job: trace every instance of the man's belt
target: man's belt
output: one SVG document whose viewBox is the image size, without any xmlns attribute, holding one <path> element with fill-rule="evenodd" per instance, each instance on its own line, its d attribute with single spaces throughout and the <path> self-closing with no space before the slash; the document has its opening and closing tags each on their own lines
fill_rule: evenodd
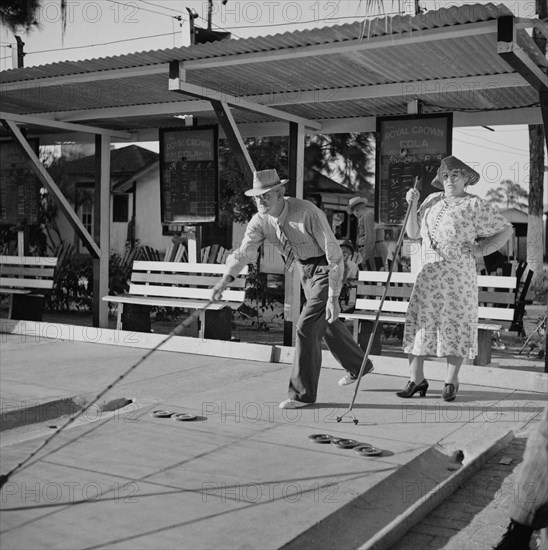
<svg viewBox="0 0 548 550">
<path fill-rule="evenodd" d="M 298 260 L 302 265 L 306 265 L 315 264 L 319 265 L 322 261 L 326 263 L 323 265 L 327 265 L 327 259 L 325 255 L 320 255 L 322 256 L 312 257 L 305 259 Z"/>
</svg>

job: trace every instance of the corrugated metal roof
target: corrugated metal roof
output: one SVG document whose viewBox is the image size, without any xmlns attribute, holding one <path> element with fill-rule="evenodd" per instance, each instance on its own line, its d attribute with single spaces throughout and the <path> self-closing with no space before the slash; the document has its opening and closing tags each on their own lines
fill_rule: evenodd
<svg viewBox="0 0 548 550">
<path fill-rule="evenodd" d="M 219 42 L 195 45 L 187 47 L 145 51 L 122 55 L 78 61 L 60 62 L 22 69 L 12 69 L 1 73 L 0 82 L 9 82 L 63 75 L 145 66 L 170 62 L 174 59 L 184 61 L 204 59 L 216 57 L 227 57 L 238 54 L 263 52 L 290 48 L 295 49 L 305 46 L 342 42 L 358 38 L 365 39 L 385 35 L 406 33 L 497 19 L 501 15 L 512 15 L 511 11 L 505 5 L 483 4 L 475 4 L 458 7 L 444 8 L 416 16 L 400 15 L 371 19 L 340 25 L 237 40 L 232 39 Z"/>
<path fill-rule="evenodd" d="M 406 114 L 408 101 L 421 98 L 426 112 L 518 109 L 538 104 L 538 93 L 530 86 L 523 85 L 523 80 L 497 52 L 496 19 L 513 13 L 504 5 L 474 4 L 428 12 L 418 16 L 380 17 L 342 25 L 250 38 L 78 61 L 70 61 L 0 72 L 3 112 L 32 115 L 88 124 L 105 128 L 135 130 L 184 124 L 173 117 L 187 108 L 202 121 L 216 122 L 209 102 L 168 90 L 168 62 L 177 61 L 188 63 L 187 82 L 264 105 L 311 120 L 344 119 Z M 233 114 L 238 124 L 275 122 L 276 116 L 235 108 Z M 519 29 L 519 44 L 539 66 L 548 67 L 545 56 L 540 55 L 527 31 Z M 499 80 L 505 76 L 515 78 L 516 88 Z M 368 47 L 381 37 L 386 39 L 380 47 Z M 125 76 L 121 71 L 135 70 L 134 76 Z"/>
</svg>

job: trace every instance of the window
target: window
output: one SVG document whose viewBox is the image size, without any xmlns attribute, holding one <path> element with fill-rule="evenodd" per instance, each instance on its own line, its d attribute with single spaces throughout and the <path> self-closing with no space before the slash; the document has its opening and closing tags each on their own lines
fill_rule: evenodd
<svg viewBox="0 0 548 550">
<path fill-rule="evenodd" d="M 83 202 L 80 206 L 78 210 L 78 214 L 83 225 L 89 234 L 93 236 L 93 200 L 89 199 Z M 87 248 L 83 245 L 81 240 L 79 240 L 79 253 L 88 253 Z"/>
<path fill-rule="evenodd" d="M 82 223 L 88 232 L 93 236 L 93 205 L 92 201 L 88 200 L 81 205 L 80 216 Z"/>
<path fill-rule="evenodd" d="M 126 194 L 118 194 L 113 196 L 113 222 L 128 222 L 129 216 L 129 196 Z"/>
</svg>

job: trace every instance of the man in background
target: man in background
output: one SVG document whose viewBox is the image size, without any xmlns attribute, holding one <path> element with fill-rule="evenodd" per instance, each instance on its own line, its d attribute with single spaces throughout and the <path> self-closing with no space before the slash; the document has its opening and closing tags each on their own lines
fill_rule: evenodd
<svg viewBox="0 0 548 550">
<path fill-rule="evenodd" d="M 365 270 L 376 270 L 375 253 L 375 248 L 376 234 L 374 216 L 373 210 L 367 207 L 368 202 L 366 198 L 362 197 L 354 197 L 349 200 L 348 208 L 349 212 L 357 218 L 358 224 L 356 243 L 359 252 L 362 258 L 362 264 Z"/>
</svg>

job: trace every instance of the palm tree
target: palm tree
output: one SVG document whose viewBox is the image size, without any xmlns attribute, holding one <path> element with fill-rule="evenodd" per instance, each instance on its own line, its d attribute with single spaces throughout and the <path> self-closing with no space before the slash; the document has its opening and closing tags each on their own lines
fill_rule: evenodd
<svg viewBox="0 0 548 550">
<path fill-rule="evenodd" d="M 527 261 L 534 274 L 532 282 L 533 287 L 542 281 L 543 275 L 543 189 L 545 160 L 544 156 L 545 130 L 543 125 L 529 125 L 530 170 L 529 209 L 527 243 Z M 545 20 L 548 15 L 548 0 L 536 0 L 536 12 L 540 20 Z M 533 32 L 533 39 L 542 52 L 546 54 L 546 37 L 534 27 Z"/>
<path fill-rule="evenodd" d="M 39 27 L 39 21 L 38 14 L 42 0 L 3 0 L 0 4 L 0 21 L 3 23 L 14 33 L 19 32 L 23 29 L 28 32 L 35 27 Z M 66 4 L 67 0 L 59 0 L 61 9 L 62 25 L 63 35 L 66 27 Z"/>
</svg>

